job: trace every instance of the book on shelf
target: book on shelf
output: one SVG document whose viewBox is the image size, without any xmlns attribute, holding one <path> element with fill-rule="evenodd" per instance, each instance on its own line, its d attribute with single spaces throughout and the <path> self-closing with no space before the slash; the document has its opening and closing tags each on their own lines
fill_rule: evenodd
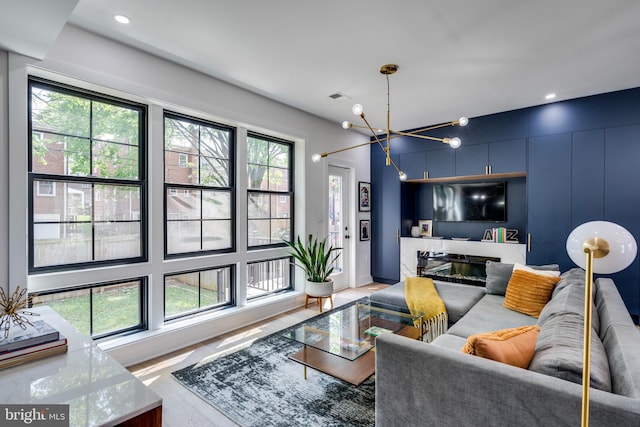
<svg viewBox="0 0 640 427">
<path fill-rule="evenodd" d="M 50 347 L 45 348 L 2 360 L 0 360 L 0 369 L 2 369 L 28 362 L 37 360 L 58 354 L 67 353 L 68 345 L 65 339 L 65 343 L 61 345 Z"/>
<path fill-rule="evenodd" d="M 386 333 L 393 333 L 393 331 L 389 329 L 384 328 L 377 326 L 372 326 L 364 331 L 364 334 L 374 337 L 376 337 L 381 334 Z"/>
<path fill-rule="evenodd" d="M 60 339 L 60 332 L 42 320 L 35 320 L 31 325 L 27 324 L 25 329 L 19 326 L 15 325 L 9 329 L 9 335 L 5 338 L 3 334 L 5 332 L 0 330 L 0 354 L 58 340 Z"/>
</svg>

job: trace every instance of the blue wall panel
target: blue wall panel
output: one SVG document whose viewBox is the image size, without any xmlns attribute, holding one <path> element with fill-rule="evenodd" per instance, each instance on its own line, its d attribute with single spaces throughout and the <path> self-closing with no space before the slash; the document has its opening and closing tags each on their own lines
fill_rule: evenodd
<svg viewBox="0 0 640 427">
<path fill-rule="evenodd" d="M 571 159 L 572 185 L 572 229 L 583 223 L 604 218 L 604 128 L 592 131 L 577 132 L 573 134 Z"/>
<path fill-rule="evenodd" d="M 630 231 L 635 237 L 636 241 L 640 241 L 640 125 L 632 125 L 606 129 L 605 136 L 604 165 L 605 169 L 604 219 L 621 225 Z M 640 262 L 637 256 L 634 262 L 629 268 L 613 276 L 617 285 L 630 312 L 636 314 L 640 313 Z"/>
</svg>

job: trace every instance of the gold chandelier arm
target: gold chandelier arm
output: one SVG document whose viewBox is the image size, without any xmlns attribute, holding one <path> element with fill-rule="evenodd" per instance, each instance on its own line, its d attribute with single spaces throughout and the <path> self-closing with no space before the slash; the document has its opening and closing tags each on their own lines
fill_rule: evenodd
<svg viewBox="0 0 640 427">
<path fill-rule="evenodd" d="M 412 132 L 405 132 L 390 130 L 390 131 L 392 135 L 391 137 L 406 136 L 412 137 L 429 140 L 436 141 L 444 143 L 448 143 L 448 138 L 440 138 L 423 135 L 419 135 L 415 134 Z"/>
<path fill-rule="evenodd" d="M 356 148 L 373 144 L 377 141 L 371 141 L 365 143 L 359 144 L 352 146 L 336 150 L 329 152 L 324 152 L 319 155 L 322 157 L 327 157 L 327 156 L 342 152 Z"/>
<path fill-rule="evenodd" d="M 389 156 L 390 163 L 392 164 L 398 173 L 400 175 L 402 172 L 397 165 L 393 159 Z"/>
<path fill-rule="evenodd" d="M 360 118 L 367 124 L 367 128 L 371 131 L 371 133 L 380 147 L 387 155 L 386 163 L 388 164 L 393 161 L 390 156 L 389 153 L 389 147 L 385 148 L 385 147 L 380 140 L 369 123 L 369 122 L 365 116 L 364 113 L 360 113 Z M 395 169 L 398 169 L 397 165 Z"/>
<path fill-rule="evenodd" d="M 415 134 L 415 132 L 420 132 L 425 130 L 423 129 L 411 132 L 406 132 L 391 130 L 389 130 L 389 134 L 390 134 L 388 139 L 396 138 L 402 136 L 416 137 L 417 138 L 431 140 L 440 142 L 444 143 L 448 143 L 446 138 L 439 138 L 422 135 Z M 373 129 L 369 126 L 364 126 L 352 124 L 350 122 L 350 128 L 369 129 L 373 133 Z M 384 132 L 384 130 L 379 129 L 379 132 Z"/>
<path fill-rule="evenodd" d="M 436 129 L 450 126 L 454 126 L 459 124 L 458 120 L 454 121 L 428 127 L 412 131 L 411 133 L 417 133 L 421 132 L 430 131 Z"/>
<path fill-rule="evenodd" d="M 371 130 L 371 128 L 367 126 L 352 124 L 354 123 L 349 123 L 349 127 L 352 128 L 367 129 Z M 378 128 L 378 132 L 382 133 L 385 130 L 379 129 Z"/>
<path fill-rule="evenodd" d="M 366 119 L 363 112 L 362 112 L 361 117 L 364 120 L 372 134 L 375 141 L 370 142 L 372 143 L 377 142 L 380 147 L 386 154 L 386 159 L 388 160 L 389 164 L 393 165 L 399 175 L 403 174 L 402 173 L 402 172 L 397 165 L 390 155 L 389 149 L 385 147 L 373 130 L 370 125 Z"/>
</svg>

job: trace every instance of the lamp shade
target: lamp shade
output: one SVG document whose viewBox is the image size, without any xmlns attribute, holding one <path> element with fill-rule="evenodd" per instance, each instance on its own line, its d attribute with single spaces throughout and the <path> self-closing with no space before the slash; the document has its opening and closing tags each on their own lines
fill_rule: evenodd
<svg viewBox="0 0 640 427">
<path fill-rule="evenodd" d="M 584 269 L 586 266 L 586 261 L 584 247 L 585 242 L 598 242 L 605 241 L 609 247 L 609 253 L 601 257 L 595 257 L 593 261 L 593 273 L 610 274 L 623 270 L 633 262 L 636 256 L 637 250 L 637 244 L 632 234 L 623 227 L 617 224 L 605 221 L 592 221 L 580 225 L 573 230 L 568 237 L 566 243 L 566 249 L 569 256 L 575 264 Z"/>
</svg>

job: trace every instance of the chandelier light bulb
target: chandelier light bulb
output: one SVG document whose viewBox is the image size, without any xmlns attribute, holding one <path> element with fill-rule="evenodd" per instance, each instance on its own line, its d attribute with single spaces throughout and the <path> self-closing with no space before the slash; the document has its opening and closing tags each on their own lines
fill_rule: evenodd
<svg viewBox="0 0 640 427">
<path fill-rule="evenodd" d="M 459 126 L 464 126 L 468 125 L 469 121 L 469 119 L 468 118 L 463 116 L 464 117 L 460 117 L 458 121 L 459 122 Z"/>
<path fill-rule="evenodd" d="M 311 158 L 313 162 L 317 163 L 318 162 L 321 160 L 321 155 L 318 153 L 314 153 Z"/>
<path fill-rule="evenodd" d="M 351 127 L 351 123 L 350 122 L 345 120 L 346 121 L 343 121 L 341 125 L 343 129 L 349 129 Z"/>
<path fill-rule="evenodd" d="M 405 181 L 407 178 L 407 174 L 402 171 L 400 171 L 399 174 L 399 178 L 401 181 Z"/>
<path fill-rule="evenodd" d="M 359 116 L 363 113 L 363 106 L 360 104 L 355 104 L 352 109 L 353 114 Z"/>
<path fill-rule="evenodd" d="M 456 137 L 449 139 L 449 145 L 453 148 L 457 148 L 461 146 L 461 139 L 457 137 Z"/>
</svg>

